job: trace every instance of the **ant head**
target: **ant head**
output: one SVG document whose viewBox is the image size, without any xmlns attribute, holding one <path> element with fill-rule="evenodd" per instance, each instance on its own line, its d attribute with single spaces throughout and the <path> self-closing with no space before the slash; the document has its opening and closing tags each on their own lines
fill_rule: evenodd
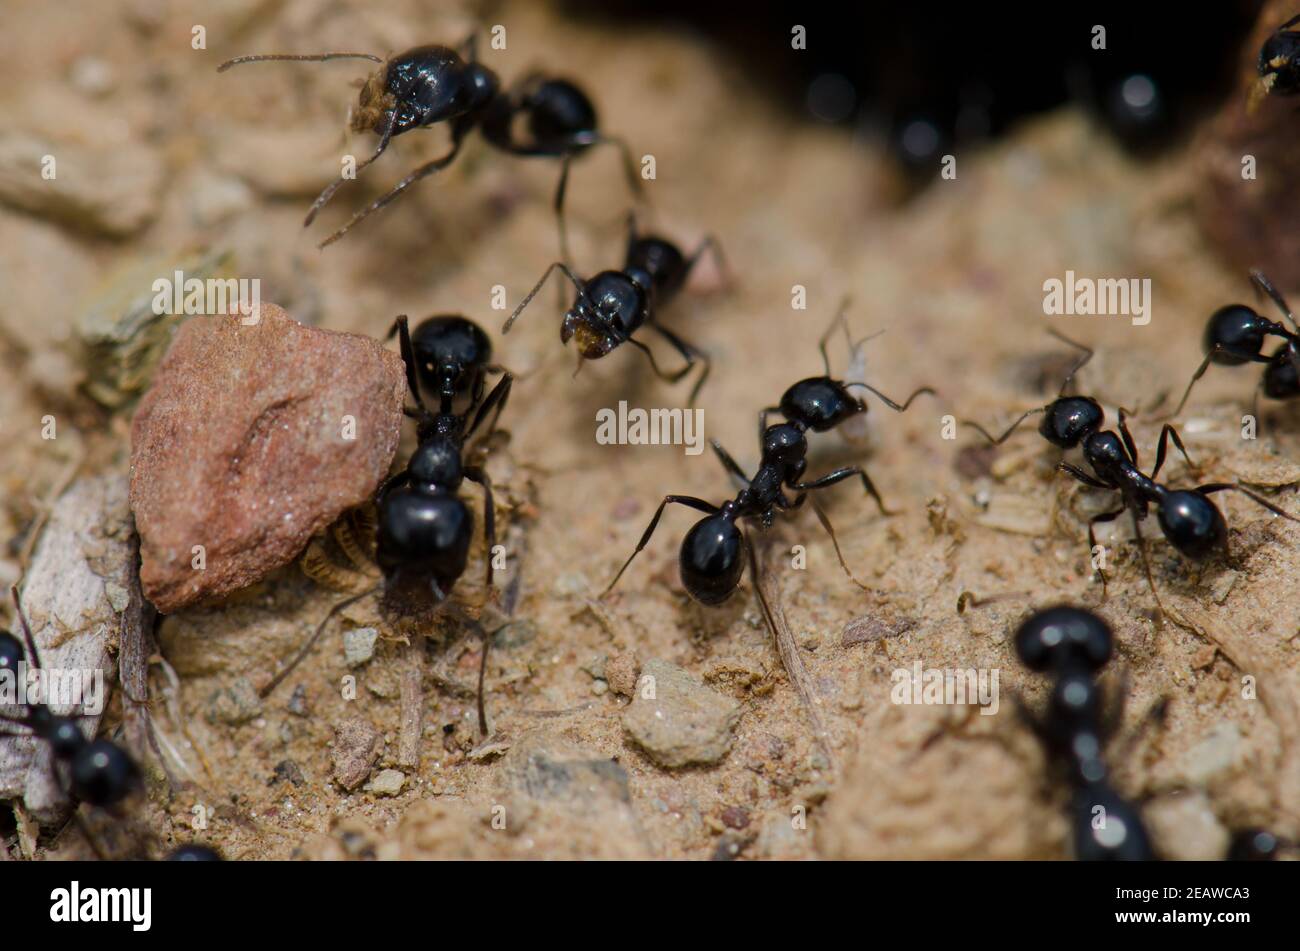
<svg viewBox="0 0 1300 951">
<path fill-rule="evenodd" d="M 1060 397 L 1046 407 L 1039 429 L 1040 434 L 1051 443 L 1063 449 L 1075 448 L 1086 437 L 1100 430 L 1105 418 L 1104 410 L 1096 400 L 1081 396 Z"/>
<path fill-rule="evenodd" d="M 1166 538 L 1179 552 L 1192 559 L 1200 559 L 1226 547 L 1227 525 L 1221 513 L 1208 496 L 1201 492 L 1192 490 L 1168 491 L 1161 499 L 1157 507 L 1157 519 Z"/>
<path fill-rule="evenodd" d="M 1110 628 L 1100 617 L 1085 610 L 1068 606 L 1058 606 L 1034 614 L 1020 626 L 1015 635 L 1015 646 L 1018 656 L 1026 666 L 1035 671 L 1079 669 L 1089 672 L 1100 670 L 1112 656 L 1113 638 Z"/>
<path fill-rule="evenodd" d="M 566 314 L 561 329 L 561 340 L 565 343 L 574 337 L 579 351 L 585 359 L 597 359 L 607 354 L 643 324 L 647 315 L 649 287 L 640 284 L 628 274 L 614 271 L 603 271 L 588 281 L 572 307 Z"/>
<path fill-rule="evenodd" d="M 1276 326 L 1246 305 L 1232 304 L 1223 307 L 1214 312 L 1208 320 L 1203 337 L 1203 345 L 1206 353 L 1214 352 L 1213 361 L 1222 365 L 1240 365 L 1259 355 L 1263 347 L 1265 336 Z"/>
<path fill-rule="evenodd" d="M 1075 858 L 1079 861 L 1115 860 L 1148 861 L 1157 858 L 1139 813 L 1133 805 L 1118 795 L 1107 783 L 1098 782 L 1082 786 L 1072 799 L 1071 810 Z M 1104 817 L 1104 821 L 1097 823 L 1097 817 Z"/>
<path fill-rule="evenodd" d="M 1280 29 L 1269 37 L 1261 47 L 1258 63 L 1258 71 L 1268 93 L 1285 96 L 1300 94 L 1300 32 Z"/>
<path fill-rule="evenodd" d="M 798 466 L 805 461 L 808 449 L 806 436 L 802 427 L 793 423 L 781 423 L 767 427 L 762 434 L 762 459 L 764 463 L 775 463 L 788 468 Z"/>
<path fill-rule="evenodd" d="M 391 58 L 379 73 L 371 76 L 363 86 L 352 123 L 354 131 L 370 130 L 382 134 L 391 120 L 393 137 L 409 130 L 456 118 L 481 108 L 497 94 L 500 82 L 490 69 L 478 63 L 466 64 L 455 50 L 440 45 L 427 45 L 413 48 Z"/>
<path fill-rule="evenodd" d="M 1278 349 L 1273 355 L 1263 374 L 1262 387 L 1264 393 L 1268 398 L 1281 400 L 1290 399 L 1300 395 L 1300 377 L 1297 373 L 1297 361 L 1300 361 L 1297 344 L 1293 342 L 1289 342 Z"/>
<path fill-rule="evenodd" d="M 530 134 L 540 143 L 561 142 L 584 133 L 594 133 L 598 124 L 595 108 L 586 94 L 574 84 L 566 80 L 553 78 L 540 82 L 529 97 L 528 125 Z"/>
<path fill-rule="evenodd" d="M 867 408 L 864 401 L 851 395 L 846 384 L 828 377 L 815 377 L 799 381 L 786 390 L 780 401 L 779 410 L 789 421 L 798 423 L 815 432 L 823 432 L 833 429 L 850 417 L 866 412 Z"/>
<path fill-rule="evenodd" d="M 72 758 L 70 764 L 70 790 L 77 799 L 99 806 L 110 806 L 122 800 L 136 788 L 141 779 L 140 771 L 129 755 L 122 749 L 110 741 L 101 739 L 84 745 Z"/>
<path fill-rule="evenodd" d="M 682 583 L 693 599 L 707 605 L 718 604 L 725 600 L 738 586 L 744 567 L 745 543 L 744 536 L 731 515 L 721 512 L 700 520 L 692 527 L 683 540 L 679 554 L 679 567 Z"/>
<path fill-rule="evenodd" d="M 0 630 L 0 671 L 8 670 L 12 672 L 17 670 L 18 664 L 23 660 L 25 653 L 22 643 L 8 631 Z"/>
<path fill-rule="evenodd" d="M 431 439 L 420 444 L 413 453 L 408 464 L 408 474 L 413 485 L 426 491 L 436 488 L 454 492 L 464 479 L 460 453 L 455 445 L 444 439 Z"/>
</svg>

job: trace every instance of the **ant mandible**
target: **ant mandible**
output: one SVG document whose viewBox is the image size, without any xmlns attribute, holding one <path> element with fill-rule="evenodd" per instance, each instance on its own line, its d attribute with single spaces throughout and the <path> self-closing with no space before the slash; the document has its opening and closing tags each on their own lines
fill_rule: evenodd
<svg viewBox="0 0 1300 951">
<path fill-rule="evenodd" d="M 410 332 L 406 315 L 396 318 L 388 336 L 398 335 L 409 389 L 417 407 L 404 411 L 416 420 L 418 444 L 405 469 L 385 482 L 376 493 L 378 515 L 376 560 L 383 573 L 385 595 L 417 607 L 449 608 L 461 621 L 478 630 L 483 644 L 478 677 L 477 711 L 481 733 L 488 733 L 483 690 L 489 639 L 480 624 L 454 606 L 448 595 L 465 570 L 474 529 L 473 515 L 458 493 L 465 478 L 481 486 L 484 492 L 484 528 L 486 543 L 486 584 L 490 592 L 493 581 L 493 552 L 496 542 L 492 484 L 485 469 L 477 460 L 467 460 L 466 444 L 490 416 L 491 424 L 473 452 L 483 452 L 507 403 L 514 377 L 491 362 L 491 344 L 484 331 L 468 319 L 454 315 L 429 317 Z M 335 604 L 294 658 L 261 692 L 264 697 L 277 686 L 311 649 L 334 613 L 374 591 L 369 589 Z M 504 375 L 485 396 L 486 376 L 493 371 Z M 428 409 L 426 398 L 437 400 L 437 412 Z"/>
<path fill-rule="evenodd" d="M 74 800 L 103 808 L 115 806 L 141 786 L 141 771 L 129 754 L 118 745 L 106 739 L 87 740 L 78 724 L 79 716 L 55 714 L 45 703 L 27 703 L 23 712 L 15 714 L 0 711 L 0 732 L 18 736 L 35 736 L 49 745 L 56 778 Z M 0 671 L 8 671 L 16 682 L 26 682 L 18 674 L 19 665 L 26 657 L 34 669 L 41 669 L 40 657 L 17 591 L 16 586 L 10 590 L 23 635 L 22 642 L 9 631 L 0 631 Z M 87 837 L 97 853 L 104 857 L 87 829 Z"/>
<path fill-rule="evenodd" d="M 1113 654 L 1113 636 L 1109 626 L 1092 612 L 1068 606 L 1059 606 L 1034 614 L 1018 628 L 1014 640 L 1017 656 L 1031 671 L 1051 673 L 1054 681 L 1045 713 L 1040 720 L 1021 707 L 1021 712 L 1053 758 L 1063 767 L 1073 793 L 1069 808 L 1075 857 L 1080 860 L 1154 860 L 1156 855 L 1137 808 L 1119 795 L 1110 783 L 1103 753 L 1104 742 L 1118 721 L 1118 716 L 1104 717 L 1102 691 L 1095 678 Z"/>
<path fill-rule="evenodd" d="M 712 236 L 706 236 L 688 257 L 671 241 L 658 236 L 639 234 L 634 213 L 629 215 L 624 269 L 602 271 L 584 282 L 563 260 L 552 263 L 502 326 L 504 336 L 556 269 L 572 282 L 577 295 L 572 306 L 564 315 L 560 334 L 563 345 L 574 338 L 581 362 L 603 357 L 625 342 L 644 352 L 658 378 L 673 384 L 687 375 L 698 361 L 704 365 L 691 391 L 688 404 L 692 406 L 710 372 L 711 362 L 708 355 L 658 323 L 658 309 L 670 302 L 677 294 L 706 250 L 711 252 L 721 271 L 727 271 L 718 243 Z M 671 373 L 663 372 L 649 347 L 632 336 L 645 325 L 663 337 L 686 361 L 684 366 Z"/>
<path fill-rule="evenodd" d="M 372 132 L 381 138 L 375 152 L 356 165 L 352 175 L 339 177 L 320 193 L 303 222 L 306 228 L 344 183 L 383 154 L 394 137 L 443 122 L 450 123 L 451 145 L 449 152 L 415 168 L 389 191 L 353 215 L 352 219 L 320 243 L 321 249 L 335 242 L 364 218 L 388 205 L 412 184 L 453 164 L 467 135 L 477 126 L 491 146 L 520 157 L 543 156 L 561 159 L 561 172 L 553 202 L 559 233 L 562 258 L 569 259 L 564 205 L 571 159 L 595 145 L 610 144 L 619 148 L 630 189 L 640 195 L 640 183 L 626 142 L 598 131 L 596 110 L 583 90 L 567 80 L 532 73 L 504 92 L 496 72 L 476 60 L 477 33 L 455 49 L 439 45 L 418 46 L 384 60 L 372 54 L 349 52 L 310 54 L 256 54 L 237 57 L 220 64 L 218 72 L 246 63 L 272 61 L 325 61 L 339 59 L 367 59 L 382 66 L 365 80 L 349 123 L 352 133 Z M 528 137 L 516 137 L 516 119 L 524 118 Z"/>
<path fill-rule="evenodd" d="M 725 469 L 743 485 L 734 499 L 717 506 L 697 497 L 674 495 L 665 496 L 634 550 L 603 594 L 610 592 L 635 558 L 648 544 L 668 503 L 681 504 L 707 514 L 690 529 L 679 548 L 679 568 L 683 586 L 694 599 L 709 606 L 724 602 L 740 584 L 746 554 L 756 580 L 758 572 L 754 551 L 738 521 L 743 518 L 756 519 L 763 531 L 772 526 L 777 512 L 798 509 L 811 493 L 858 475 L 883 515 L 890 514 L 867 473 L 861 466 L 845 466 L 815 480 L 803 481 L 808 454 L 807 431 L 824 432 L 867 410 L 865 403 L 848 392 L 849 385 L 861 385 L 902 413 L 920 393 L 934 393 L 929 387 L 918 388 L 901 406 L 865 383 L 848 384 L 832 378 L 825 342 L 844 314 L 843 308 L 819 343 L 827 375 L 802 380 L 788 388 L 777 407 L 763 409 L 759 417 L 760 466 L 751 480 L 730 455 L 715 439 L 710 444 Z M 842 569 L 855 584 L 868 591 L 847 566 L 828 516 L 814 498 L 812 504 L 819 521 L 829 535 Z M 787 419 L 782 423 L 766 426 L 766 415 L 779 412 Z M 759 599 L 770 620 L 770 612 L 760 589 Z M 785 494 L 786 488 L 798 494 L 791 500 Z"/>
<path fill-rule="evenodd" d="M 1229 304 L 1215 311 L 1208 320 L 1203 339 L 1206 356 L 1191 378 L 1178 405 L 1166 418 L 1178 415 L 1184 406 L 1195 384 L 1205 373 L 1211 363 L 1230 366 L 1253 362 L 1266 364 L 1260 385 L 1256 388 L 1254 400 L 1257 405 L 1259 392 L 1272 399 L 1285 400 L 1300 396 L 1300 327 L 1284 297 L 1261 271 L 1252 268 L 1250 276 L 1257 290 L 1271 299 L 1292 328 L 1266 318 L 1245 304 Z M 1262 353 L 1267 335 L 1281 337 L 1285 341 L 1270 357 Z M 1257 419 L 1258 415 L 1256 404 L 1251 412 Z"/>
</svg>

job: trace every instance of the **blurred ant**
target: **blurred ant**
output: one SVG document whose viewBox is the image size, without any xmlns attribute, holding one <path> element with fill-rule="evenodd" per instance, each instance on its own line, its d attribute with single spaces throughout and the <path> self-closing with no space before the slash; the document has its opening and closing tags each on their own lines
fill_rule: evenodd
<svg viewBox="0 0 1300 951">
<path fill-rule="evenodd" d="M 806 431 L 825 432 L 868 409 L 863 401 L 849 394 L 847 385 L 831 377 L 825 344 L 835 325 L 834 321 L 819 343 L 827 376 L 805 379 L 788 388 L 778 407 L 761 410 L 759 420 L 760 465 L 752 479 L 746 477 L 739 465 L 715 439 L 710 443 L 724 468 L 743 485 L 735 498 L 718 506 L 693 496 L 666 495 L 634 550 L 603 594 L 611 591 L 634 559 L 648 544 L 668 503 L 681 504 L 707 514 L 688 531 L 680 547 L 679 566 L 683 586 L 694 599 L 709 606 L 722 603 L 738 588 L 747 554 L 765 614 L 771 615 L 757 584 L 758 568 L 753 549 L 738 522 L 741 518 L 757 520 L 762 531 L 772 527 L 777 511 L 797 510 L 812 492 L 857 476 L 884 516 L 890 514 L 866 471 L 859 466 L 845 466 L 815 480 L 804 481 L 808 449 Z M 820 505 L 813 499 L 813 509 L 832 541 L 839 563 L 848 577 L 862 589 L 870 590 L 854 576 L 843 557 L 833 527 Z M 901 406 L 865 383 L 858 383 L 902 413 L 920 393 L 934 393 L 928 386 L 919 389 Z M 767 415 L 780 412 L 787 421 L 766 426 Z M 787 488 L 797 494 L 792 501 L 784 494 Z M 835 322 L 843 319 L 842 309 Z"/>
<path fill-rule="evenodd" d="M 639 234 L 634 213 L 629 215 L 624 269 L 606 270 L 583 282 L 564 261 L 553 262 L 503 325 L 504 336 L 557 268 L 570 280 L 577 293 L 573 306 L 564 314 L 560 335 L 563 345 L 574 337 L 581 361 L 602 358 L 623 343 L 629 343 L 646 354 L 657 377 L 673 384 L 687 375 L 699 360 L 704 366 L 692 389 L 688 402 L 692 406 L 711 369 L 708 355 L 659 324 L 657 312 L 675 297 L 706 250 L 711 252 L 720 270 L 727 271 L 719 245 L 712 236 L 705 237 L 688 258 L 675 244 L 659 236 Z M 658 333 L 685 359 L 685 365 L 672 373 L 664 373 L 648 347 L 632 335 L 644 325 Z"/>
<path fill-rule="evenodd" d="M 382 66 L 365 80 L 349 123 L 352 133 L 372 132 L 381 137 L 376 152 L 356 165 L 353 175 L 376 160 L 396 136 L 443 122 L 450 122 L 451 148 L 446 154 L 417 167 L 390 190 L 357 213 L 345 225 L 320 243 L 321 249 L 337 241 L 361 220 L 389 204 L 412 184 L 453 164 L 467 135 L 477 126 L 489 143 L 499 150 L 521 157 L 546 156 L 561 159 L 561 174 L 553 202 L 559 231 L 562 258 L 569 259 L 564 205 L 571 159 L 595 145 L 612 144 L 620 149 L 630 189 L 639 196 L 640 184 L 629 149 L 623 140 L 598 132 L 596 109 L 583 91 L 567 80 L 530 74 L 505 91 L 496 73 L 476 60 L 477 33 L 455 49 L 439 45 L 418 46 L 384 60 L 368 53 L 332 52 L 317 54 L 263 54 L 240 56 L 220 64 L 218 73 L 244 63 L 271 61 L 325 61 L 337 59 L 367 59 Z M 306 228 L 348 178 L 341 176 L 322 191 L 303 222 Z M 517 137 L 515 126 L 520 118 L 527 126 L 527 137 Z"/>
<path fill-rule="evenodd" d="M 1300 14 L 1284 23 L 1265 41 L 1260 50 L 1257 67 L 1260 78 L 1251 89 L 1247 107 L 1253 111 L 1265 95 L 1292 96 L 1300 93 L 1300 31 L 1289 29 L 1300 22 Z"/>
<path fill-rule="evenodd" d="M 207 846 L 192 843 L 177 847 L 165 857 L 169 861 L 198 862 L 213 861 L 223 861 L 223 856 L 216 850 Z"/>
<path fill-rule="evenodd" d="M 483 643 L 478 678 L 477 710 L 481 732 L 488 733 L 483 690 L 489 640 L 483 627 L 448 600 L 453 586 L 465 571 L 474 528 L 473 514 L 457 492 L 465 478 L 483 487 L 486 581 L 489 592 L 493 582 L 493 550 L 496 545 L 494 502 L 490 478 L 476 458 L 492 437 L 511 390 L 514 376 L 491 363 L 491 343 L 479 326 L 460 316 L 436 316 L 421 322 L 411 334 L 405 314 L 396 318 L 388 336 L 398 335 L 409 389 L 417 407 L 404 411 L 417 421 L 418 445 L 404 470 L 387 480 L 376 493 L 378 512 L 376 560 L 384 575 L 385 595 L 418 608 L 447 609 L 479 633 Z M 334 613 L 373 592 L 373 588 L 336 603 L 292 661 L 260 693 L 268 695 L 311 649 Z M 491 416 L 491 424 L 469 457 L 465 445 Z M 504 375 L 486 395 L 486 375 L 497 371 Z M 437 401 L 437 412 L 426 407 L 426 398 Z"/>
<path fill-rule="evenodd" d="M 1096 615 L 1078 608 L 1059 606 L 1035 613 L 1018 628 L 1014 641 L 1018 657 L 1031 671 L 1050 673 L 1054 680 L 1045 713 L 1037 719 L 1022 706 L 1023 715 L 1048 752 L 1061 767 L 1072 790 L 1070 817 L 1075 858 L 1082 861 L 1111 860 L 1142 861 L 1157 858 L 1137 808 L 1118 794 L 1109 781 L 1103 753 L 1104 742 L 1118 724 L 1118 715 L 1104 716 L 1102 690 L 1095 677 L 1113 655 L 1113 635 L 1108 625 Z"/>
<path fill-rule="evenodd" d="M 1186 403 L 1194 385 L 1205 373 L 1211 363 L 1230 366 L 1253 362 L 1266 364 L 1260 386 L 1256 388 L 1251 414 L 1258 418 L 1257 405 L 1259 392 L 1272 399 L 1285 400 L 1300 396 L 1300 329 L 1289 306 L 1281 294 L 1261 271 L 1252 268 L 1249 275 L 1257 290 L 1272 300 L 1292 328 L 1264 317 L 1248 306 L 1241 304 L 1226 305 L 1213 313 L 1207 323 L 1203 339 L 1206 356 L 1191 378 L 1179 404 L 1166 418 L 1178 415 Z M 1267 335 L 1281 337 L 1285 341 L 1270 357 L 1262 353 Z"/>
<path fill-rule="evenodd" d="M 48 744 L 52 757 L 51 766 L 58 783 L 73 800 L 102 808 L 114 807 L 142 785 L 142 777 L 139 768 L 129 754 L 118 745 L 106 739 L 87 740 L 77 722 L 83 715 L 62 715 L 54 713 L 47 704 L 28 702 L 21 713 L 0 712 L 0 735 L 33 736 Z M 17 685 L 25 681 L 19 677 L 19 666 L 26 658 L 34 670 L 42 670 L 39 654 L 15 585 L 10 591 L 23 634 L 22 642 L 9 631 L 0 630 L 0 671 L 6 671 Z M 105 858 L 102 850 L 88 828 L 82 823 L 83 831 L 98 857 Z M 80 813 L 73 812 L 81 825 Z"/>
</svg>

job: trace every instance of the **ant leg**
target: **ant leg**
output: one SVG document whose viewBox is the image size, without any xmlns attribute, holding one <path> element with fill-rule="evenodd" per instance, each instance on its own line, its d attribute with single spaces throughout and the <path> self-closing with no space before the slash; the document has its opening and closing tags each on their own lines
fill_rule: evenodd
<svg viewBox="0 0 1300 951">
<path fill-rule="evenodd" d="M 335 603 L 320 622 L 313 633 L 289 662 L 268 684 L 259 691 L 259 697 L 265 699 L 310 652 L 332 618 L 341 610 L 378 590 L 379 584 L 357 594 Z"/>
<path fill-rule="evenodd" d="M 888 516 L 896 514 L 886 508 L 879 494 L 864 468 L 857 466 L 849 466 L 834 471 L 811 482 L 799 483 L 790 486 L 793 490 L 801 492 L 825 488 L 856 475 L 860 477 L 868 494 L 873 497 L 882 515 Z"/>
<path fill-rule="evenodd" d="M 1291 521 L 1300 522 L 1300 518 L 1294 516 L 1258 495 L 1235 483 L 1212 483 L 1196 487 L 1193 491 L 1206 495 L 1227 490 L 1232 490 L 1240 492 L 1270 511 Z"/>
<path fill-rule="evenodd" d="M 453 127 L 451 148 L 447 154 L 418 167 L 401 180 L 388 192 L 358 212 L 342 227 L 321 242 L 317 247 L 322 249 L 332 244 L 341 238 L 359 222 L 375 212 L 382 209 L 402 194 L 409 186 L 435 172 L 442 170 L 451 164 L 458 155 L 470 125 L 464 122 L 460 122 Z"/>
<path fill-rule="evenodd" d="M 758 432 L 759 442 L 761 446 L 764 432 L 767 426 L 767 419 L 769 415 L 780 412 L 779 407 L 769 407 L 759 411 L 758 417 Z"/>
<path fill-rule="evenodd" d="M 486 583 L 490 597 L 493 580 L 493 561 L 496 544 L 495 521 L 495 514 L 491 481 L 486 471 L 479 466 L 464 468 L 463 473 L 465 478 L 481 486 L 485 494 L 484 505 L 484 526 L 486 549 Z"/>
<path fill-rule="evenodd" d="M 1092 488 L 1105 489 L 1114 489 L 1115 487 L 1107 484 L 1091 476 L 1073 464 L 1063 462 L 1058 465 L 1058 470 L 1067 472 L 1080 482 Z"/>
<path fill-rule="evenodd" d="M 1192 376 L 1177 406 L 1169 413 L 1157 419 L 1162 420 L 1167 420 L 1178 415 L 1185 405 L 1195 384 L 1206 372 L 1217 355 L 1228 352 L 1221 344 L 1215 344 L 1207 354 Z M 1269 363 L 1272 358 L 1260 354 L 1244 358 L 1251 362 Z M 1236 355 L 1239 359 L 1241 355 Z"/>
<path fill-rule="evenodd" d="M 482 648 L 478 675 L 477 692 L 477 712 L 480 732 L 485 738 L 489 733 L 484 698 L 484 686 L 488 652 L 490 645 L 490 636 L 484 626 L 476 619 L 470 616 L 443 592 L 436 581 L 430 581 L 431 592 L 440 610 L 444 610 L 460 623 L 473 629 L 480 639 Z"/>
<path fill-rule="evenodd" d="M 855 381 L 846 384 L 847 389 L 857 385 L 868 390 L 884 402 L 888 407 L 897 412 L 905 412 L 916 398 L 921 394 L 937 395 L 934 389 L 927 386 L 920 387 L 911 394 L 903 404 L 899 404 L 865 382 Z"/>
<path fill-rule="evenodd" d="M 331 199 L 336 192 L 346 181 L 355 180 L 355 174 L 371 164 L 385 152 L 390 143 L 396 122 L 397 113 L 395 109 L 389 112 L 389 116 L 376 151 L 370 156 L 354 167 L 354 175 L 350 178 L 340 177 L 326 187 L 313 203 L 303 223 L 304 228 L 310 226 L 319 212 Z"/>
<path fill-rule="evenodd" d="M 749 485 L 750 481 L 742 470 L 732 457 L 717 440 L 713 439 L 710 444 L 725 469 L 745 486 Z"/>
<path fill-rule="evenodd" d="M 1258 269 L 1251 269 L 1250 276 L 1257 289 L 1269 297 L 1295 331 L 1300 332 L 1300 328 L 1289 306 L 1282 295 L 1265 275 Z"/>
<path fill-rule="evenodd" d="M 234 66 L 254 62 L 277 61 L 304 61 L 321 62 L 338 59 L 366 59 L 382 65 L 385 61 L 372 54 L 349 52 L 329 52 L 321 54 L 306 54 L 302 55 L 288 54 L 259 54 L 240 56 L 226 61 L 217 67 L 217 72 L 224 72 Z"/>
<path fill-rule="evenodd" d="M 22 605 L 17 585 L 15 583 L 10 590 L 12 599 L 15 606 L 16 615 L 20 622 L 22 628 L 27 650 L 30 656 L 31 666 L 36 669 L 41 669 L 42 665 L 37 647 Z"/>
<path fill-rule="evenodd" d="M 717 514 L 721 509 L 706 501 L 695 497 L 670 495 L 664 497 L 651 521 L 648 525 L 634 551 L 602 594 L 602 598 L 612 590 L 633 560 L 644 548 L 648 543 L 657 527 L 666 505 L 672 503 L 684 505 L 709 515 Z"/>
<path fill-rule="evenodd" d="M 427 414 L 418 379 L 417 366 L 409 331 L 408 316 L 403 314 L 398 316 L 387 334 L 387 339 L 391 339 L 394 335 L 398 335 L 401 354 L 405 368 L 408 386 L 413 398 L 422 412 Z"/>
<path fill-rule="evenodd" d="M 479 31 L 476 29 L 468 35 L 457 48 L 462 54 L 467 62 L 473 63 L 478 61 L 477 51 Z"/>
<path fill-rule="evenodd" d="M 721 275 L 725 288 L 729 289 L 733 287 L 735 283 L 730 266 L 723 253 L 721 245 L 713 235 L 707 235 L 686 260 L 683 275 L 683 280 L 689 275 L 706 251 L 710 253 Z"/>
<path fill-rule="evenodd" d="M 975 429 L 988 440 L 990 444 L 995 446 L 1000 445 L 1031 415 L 1045 412 L 1046 407 L 1040 407 L 1025 412 L 1018 418 L 999 436 L 995 438 L 978 423 L 968 420 L 961 420 L 963 424 Z"/>
<path fill-rule="evenodd" d="M 1127 426 L 1127 411 L 1121 406 L 1118 411 L 1118 426 L 1123 442 L 1131 461 L 1135 467 L 1139 464 L 1138 451 L 1134 440 Z"/>
<path fill-rule="evenodd" d="M 741 528 L 742 540 L 748 555 L 753 582 L 753 586 L 765 619 L 774 638 L 779 638 L 779 630 L 774 613 L 763 592 L 759 574 L 759 566 L 753 545 L 749 541 L 747 533 Z"/>
<path fill-rule="evenodd" d="M 1140 523 L 1135 513 L 1131 512 L 1134 531 L 1143 565 L 1145 576 L 1157 607 L 1158 612 L 1162 622 L 1166 613 L 1153 579 L 1146 542 L 1141 532 Z"/>
<path fill-rule="evenodd" d="M 1095 524 L 1113 521 L 1125 512 L 1126 508 L 1122 506 L 1117 510 L 1100 514 L 1090 519 L 1088 526 L 1088 534 L 1090 559 L 1098 547 L 1095 535 Z M 1106 599 L 1108 580 L 1104 568 L 1098 566 L 1097 571 L 1103 585 L 1103 599 Z"/>
<path fill-rule="evenodd" d="M 813 509 L 819 521 L 830 537 L 841 568 L 852 582 L 864 591 L 871 592 L 870 588 L 857 579 L 849 567 L 842 553 L 830 519 L 816 499 L 809 496 Z"/>
<path fill-rule="evenodd" d="M 687 362 L 686 367 L 679 373 L 682 377 L 698 360 L 703 366 L 700 374 L 692 388 L 688 400 L 688 406 L 694 406 L 697 397 L 711 370 L 711 360 L 708 354 L 693 345 L 688 343 L 674 333 L 663 328 L 652 321 L 649 326 L 667 340 L 682 356 Z"/>
<path fill-rule="evenodd" d="M 514 379 L 513 375 L 507 372 L 498 382 L 489 393 L 485 400 L 481 403 L 473 421 L 465 435 L 466 440 L 473 435 L 488 414 L 495 406 L 495 413 L 492 422 L 484 438 L 489 440 L 496 430 L 500 416 L 504 409 L 511 391 Z"/>
<path fill-rule="evenodd" d="M 567 152 L 561 157 L 561 171 L 553 201 L 553 210 L 556 217 L 560 248 L 561 259 L 568 264 L 572 265 L 572 258 L 569 247 L 564 209 L 568 180 L 573 153 Z M 561 298 L 560 305 L 564 303 Z"/>
<path fill-rule="evenodd" d="M 1057 339 L 1078 350 L 1084 354 L 1079 360 L 1069 371 L 1063 380 L 1057 397 L 1064 396 L 1067 388 L 1075 375 L 1091 360 L 1094 354 L 1093 349 L 1076 342 L 1054 329 L 1049 329 L 1048 333 Z"/>
<path fill-rule="evenodd" d="M 851 302 L 851 296 L 846 294 L 841 300 L 836 313 L 830 324 L 819 341 L 819 349 L 823 359 L 826 377 L 831 377 L 830 362 L 826 347 L 829 339 L 837 325 L 842 325 L 847 339 L 851 342 L 848 329 L 846 314 Z"/>
<path fill-rule="evenodd" d="M 586 295 L 585 285 L 567 264 L 560 260 L 551 264 L 533 288 L 524 298 L 504 324 L 502 330 L 503 335 L 509 332 L 514 322 L 522 312 L 526 308 L 555 270 L 559 269 L 572 283 L 581 297 Z"/>
<path fill-rule="evenodd" d="M 1183 456 L 1189 468 L 1195 471 L 1196 467 L 1190 458 L 1176 429 L 1170 423 L 1164 423 L 1157 446 L 1156 464 L 1150 476 L 1151 480 L 1155 480 L 1166 458 L 1167 440 L 1171 438 L 1177 448 Z"/>
</svg>

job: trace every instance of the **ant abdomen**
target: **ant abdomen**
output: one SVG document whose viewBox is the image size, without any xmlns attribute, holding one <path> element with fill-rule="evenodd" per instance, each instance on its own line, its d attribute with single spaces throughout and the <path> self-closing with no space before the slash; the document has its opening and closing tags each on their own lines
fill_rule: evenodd
<svg viewBox="0 0 1300 951">
<path fill-rule="evenodd" d="M 1157 519 L 1167 540 L 1181 553 L 1192 559 L 1201 559 L 1227 546 L 1227 527 L 1223 515 L 1208 497 L 1197 491 L 1180 490 L 1168 492 L 1157 505 Z"/>
<path fill-rule="evenodd" d="M 682 583 L 692 598 L 706 605 L 716 605 L 726 600 L 739 585 L 745 562 L 745 542 L 741 531 L 733 517 L 721 512 L 700 520 L 689 530 L 682 543 L 679 555 L 679 566 Z"/>
<path fill-rule="evenodd" d="M 1250 307 L 1239 304 L 1231 304 L 1220 308 L 1211 315 L 1206 326 L 1203 341 L 1204 349 L 1214 362 L 1224 365 L 1238 365 L 1248 362 L 1259 355 L 1263 347 L 1266 334 L 1273 332 L 1274 323 L 1263 318 Z"/>
<path fill-rule="evenodd" d="M 473 535 L 473 514 L 454 492 L 439 489 L 431 491 L 415 486 L 402 486 L 391 490 L 385 496 L 379 510 L 377 561 L 390 588 L 407 593 L 431 580 L 438 585 L 439 596 L 445 595 L 465 570 Z"/>
</svg>

